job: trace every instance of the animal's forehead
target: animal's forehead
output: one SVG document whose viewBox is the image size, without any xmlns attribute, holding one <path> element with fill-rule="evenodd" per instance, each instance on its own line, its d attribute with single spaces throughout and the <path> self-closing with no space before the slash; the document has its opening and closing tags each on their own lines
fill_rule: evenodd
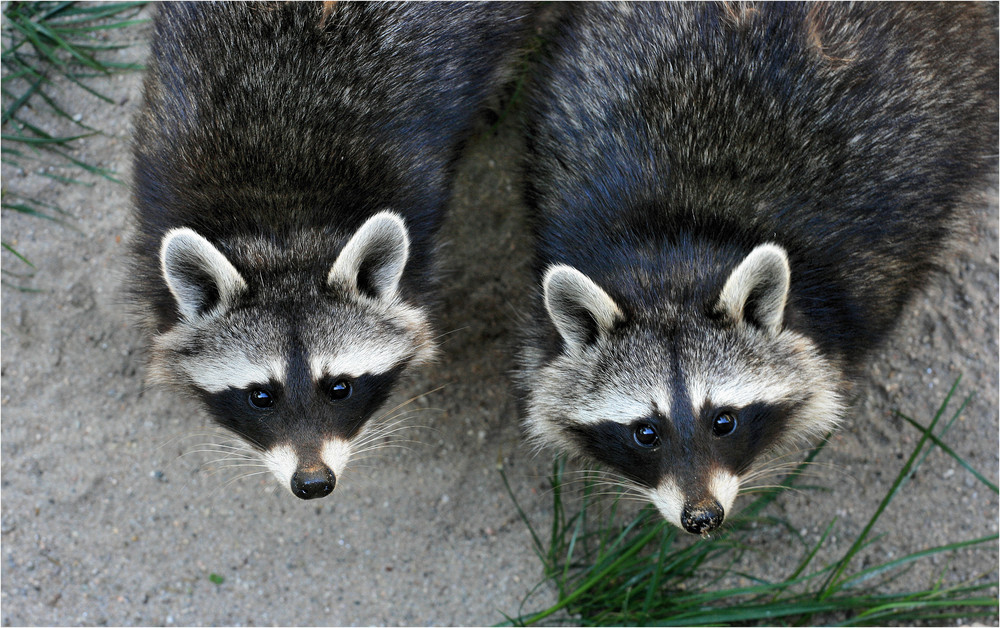
<svg viewBox="0 0 1000 628">
<path fill-rule="evenodd" d="M 652 352 L 654 348 L 665 362 L 711 361 L 713 357 L 723 357 L 731 363 L 755 359 L 755 355 L 768 352 L 775 341 L 764 333 L 744 325 L 723 324 L 700 312 L 690 312 L 679 315 L 638 318 L 612 336 L 612 347 L 624 350 Z"/>
<path fill-rule="evenodd" d="M 733 333 L 713 328 L 709 325 L 699 325 L 683 318 L 672 321 L 652 320 L 638 321 L 617 330 L 602 343 L 600 360 L 606 368 L 630 370 L 637 368 L 661 378 L 671 378 L 682 375 L 693 364 L 712 364 L 725 370 L 728 364 L 738 363 L 747 360 L 747 345 Z"/>
<path fill-rule="evenodd" d="M 397 330 L 383 313 L 347 300 L 316 298 L 302 298 L 302 296 L 263 304 L 257 303 L 235 308 L 221 317 L 205 330 L 223 341 L 237 341 L 261 351 L 274 351 L 285 352 L 297 349 L 309 352 L 314 349 L 334 351 L 357 338 L 381 335 L 390 337 Z"/>
<path fill-rule="evenodd" d="M 312 378 L 317 380 L 326 375 L 344 375 L 359 376 L 366 373 L 386 372 L 407 358 L 413 350 L 406 341 L 405 331 L 385 318 L 349 304 L 328 304 L 323 308 L 312 311 L 295 310 L 290 305 L 267 307 L 238 307 L 190 333 L 178 349 L 178 366 L 197 387 L 212 392 L 274 381 L 284 382 L 293 361 L 303 358 L 307 361 Z"/>
<path fill-rule="evenodd" d="M 592 361 L 592 372 L 602 391 L 601 396 L 632 399 L 667 413 L 678 403 L 685 402 L 696 412 L 707 403 L 717 407 L 728 406 L 741 407 L 754 402 L 785 398 L 792 384 L 780 366 L 783 361 L 780 343 L 773 343 L 764 338 L 752 339 L 734 329 L 719 329 L 708 326 L 677 325 L 664 332 L 662 326 L 637 325 L 630 329 L 625 329 L 606 341 Z"/>
<path fill-rule="evenodd" d="M 368 316 L 348 317 L 338 318 L 335 325 L 326 328 L 321 325 L 312 325 L 303 330 L 303 340 L 308 347 L 309 366 L 314 378 L 343 375 L 355 377 L 368 373 L 385 373 L 412 357 L 416 351 L 409 333 L 405 328 L 389 319 Z"/>
<path fill-rule="evenodd" d="M 220 355 L 237 351 L 251 355 L 276 355 L 285 353 L 290 328 L 287 322 L 269 312 L 242 308 L 238 308 L 225 313 L 214 319 L 189 326 L 182 324 L 169 335 L 181 344 L 177 348 L 182 358 L 209 354 Z"/>
</svg>

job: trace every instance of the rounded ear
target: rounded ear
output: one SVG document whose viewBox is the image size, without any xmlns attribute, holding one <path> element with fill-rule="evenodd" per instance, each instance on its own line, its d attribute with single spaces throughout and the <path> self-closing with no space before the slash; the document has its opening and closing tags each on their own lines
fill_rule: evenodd
<svg viewBox="0 0 1000 628">
<path fill-rule="evenodd" d="M 161 270 L 168 287 L 175 299 L 181 316 L 190 321 L 209 316 L 217 316 L 230 308 L 238 295 L 247 285 L 237 270 L 221 252 L 208 240 L 189 228 L 178 228 L 168 231 L 162 242 L 160 254 Z"/>
<path fill-rule="evenodd" d="M 547 271 L 543 280 L 544 302 L 549 315 L 557 329 L 569 348 L 574 349 L 583 348 L 610 332 L 615 323 L 623 318 L 621 311 L 611 297 L 593 281 L 575 268 L 565 265 L 553 265 Z"/>
<path fill-rule="evenodd" d="M 344 247 L 328 274 L 327 284 L 337 283 L 356 293 L 372 298 L 384 300 L 393 298 L 397 293 L 398 285 L 408 258 L 409 242 L 408 231 L 402 218 L 394 212 L 384 211 L 371 217 L 359 228 Z"/>
<path fill-rule="evenodd" d="M 776 244 L 763 244 L 756 247 L 729 276 L 721 292 L 717 308 L 733 321 L 743 320 L 771 334 L 776 334 L 781 329 L 790 283 L 790 269 L 786 251 Z"/>
</svg>

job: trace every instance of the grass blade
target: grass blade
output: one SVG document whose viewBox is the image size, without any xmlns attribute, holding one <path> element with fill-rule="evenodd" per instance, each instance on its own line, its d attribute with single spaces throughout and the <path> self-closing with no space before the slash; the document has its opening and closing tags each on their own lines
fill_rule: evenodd
<svg viewBox="0 0 1000 628">
<path fill-rule="evenodd" d="M 997 485 L 990 481 L 984 476 L 970 465 L 953 450 L 939 439 L 939 438 L 930 432 L 930 428 L 924 426 L 913 419 L 899 412 L 899 416 L 926 435 L 932 442 L 955 460 L 959 464 L 973 475 L 979 481 L 995 493 L 1000 493 Z"/>
<path fill-rule="evenodd" d="M 0 117 L 0 124 L 6 123 L 39 89 L 41 84 L 44 79 L 40 77 L 16 100 L 7 108 L 3 112 L 2 117 Z"/>
<path fill-rule="evenodd" d="M 36 145 L 43 144 L 64 144 L 79 139 L 91 136 L 97 134 L 94 132 L 74 136 L 60 137 L 31 137 L 19 135 L 14 135 L 0 134 L 0 139 L 7 141 L 15 141 L 27 144 L 32 144 Z"/>
<path fill-rule="evenodd" d="M 942 587 L 940 578 L 927 589 L 898 593 L 879 593 L 887 583 L 900 581 L 920 561 L 947 553 L 992 547 L 998 540 L 997 534 L 931 547 L 885 562 L 850 571 L 854 556 L 880 542 L 884 534 L 873 534 L 873 525 L 935 444 L 933 428 L 944 423 L 942 418 L 959 385 L 956 380 L 927 429 L 915 424 L 927 436 L 920 439 L 878 508 L 841 558 L 823 566 L 813 566 L 816 557 L 839 523 L 834 517 L 816 543 L 803 544 L 803 556 L 787 577 L 775 579 L 739 572 L 735 566 L 746 547 L 741 542 L 755 520 L 782 526 L 795 536 L 799 534 L 786 522 L 773 517 L 761 517 L 758 510 L 773 500 L 777 490 L 761 496 L 731 522 L 725 533 L 710 542 L 698 540 L 678 546 L 676 532 L 646 507 L 624 525 L 616 521 L 618 497 L 606 518 L 590 521 L 586 510 L 592 506 L 590 487 L 586 484 L 579 512 L 568 512 L 562 489 L 562 467 L 557 463 L 553 466 L 554 523 L 548 552 L 541 551 L 546 582 L 553 583 L 558 593 L 557 602 L 542 611 L 524 613 L 527 597 L 521 603 L 519 616 L 504 615 L 510 624 L 641 625 L 810 624 L 823 617 L 822 623 L 840 622 L 844 625 L 926 622 L 998 616 L 997 598 L 982 594 L 995 589 L 995 582 Z M 781 486 L 803 488 L 794 481 L 819 450 L 800 463 Z M 718 588 L 718 584 L 733 578 L 749 580 L 750 585 Z M 946 430 L 965 407 L 964 402 L 941 432 Z"/>
<path fill-rule="evenodd" d="M 23 262 L 29 266 L 35 268 L 34 264 L 15 249 L 11 245 L 5 241 L 0 242 L 1 246 L 14 255 Z"/>
<path fill-rule="evenodd" d="M 67 152 L 79 142 L 99 132 L 68 113 L 48 91 L 60 78 L 105 102 L 113 104 L 113 100 L 84 82 L 87 76 L 107 76 L 115 72 L 135 70 L 139 65 L 104 59 L 112 51 L 123 49 L 127 44 L 109 43 L 94 34 L 100 31 L 128 29 L 146 21 L 134 18 L 146 3 L 142 2 L 105 3 L 81 6 L 74 2 L 10 2 L 3 5 L 3 47 L 0 57 L 4 70 L 2 86 L 3 109 L 0 118 L 3 162 L 27 170 L 38 170 L 38 174 L 63 183 L 94 184 L 74 177 L 50 173 L 36 166 L 45 163 L 47 154 L 57 156 L 60 167 L 69 164 L 116 183 L 121 183 L 113 171 L 91 165 Z M 50 212 L 67 213 L 62 210 L 14 193 L 18 200 L 12 202 L 4 188 L 2 210 L 54 221 L 74 229 Z M 46 117 L 70 121 L 88 132 L 79 134 L 49 131 Z M 30 267 L 35 265 L 5 240 L 2 247 Z M 6 278 L 11 274 L 4 269 L 4 286 L 8 285 Z M 35 124 L 24 121 L 24 117 L 30 118 Z M 30 290 L 21 286 L 14 286 L 20 290 Z"/>
<path fill-rule="evenodd" d="M 840 587 L 839 579 L 855 555 L 861 548 L 865 540 L 873 527 L 894 497 L 910 471 L 924 446 L 929 439 L 929 435 L 939 421 L 956 390 L 961 380 L 960 376 L 953 385 L 935 415 L 927 431 L 922 436 L 902 469 L 897 476 L 889 491 L 883 499 L 859 536 L 840 561 L 838 567 L 830 576 L 817 597 L 821 600 L 828 598 Z"/>
</svg>

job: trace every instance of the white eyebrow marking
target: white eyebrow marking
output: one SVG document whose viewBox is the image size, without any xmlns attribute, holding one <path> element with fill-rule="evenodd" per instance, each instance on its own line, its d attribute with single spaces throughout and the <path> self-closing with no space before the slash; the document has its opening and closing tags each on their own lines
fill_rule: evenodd
<svg viewBox="0 0 1000 628">
<path fill-rule="evenodd" d="M 243 389 L 255 384 L 264 384 L 271 380 L 285 382 L 286 370 L 285 361 L 276 357 L 259 361 L 251 360 L 243 351 L 233 351 L 221 356 L 217 355 L 205 358 L 196 358 L 182 361 L 180 367 L 195 386 L 210 393 L 217 393 L 232 388 Z"/>
<path fill-rule="evenodd" d="M 744 378 L 718 382 L 711 384 L 699 378 L 692 378 L 689 382 L 689 393 L 693 409 L 697 414 L 702 410 L 706 399 L 710 399 L 714 407 L 730 407 L 741 408 L 756 402 L 775 404 L 794 398 L 797 392 L 791 383 L 763 375 L 756 378 Z"/>
<path fill-rule="evenodd" d="M 641 399 L 624 396 L 611 396 L 589 403 L 582 400 L 580 410 L 572 415 L 574 423 L 585 425 L 596 424 L 606 421 L 613 421 L 622 425 L 628 425 L 635 421 L 649 416 L 652 409 L 649 403 Z"/>
<path fill-rule="evenodd" d="M 351 377 L 358 377 L 365 374 L 379 374 L 388 372 L 412 355 L 409 351 L 399 351 L 384 345 L 376 345 L 372 342 L 350 347 L 334 355 L 328 354 L 313 355 L 309 359 L 310 370 L 314 380 L 319 380 L 326 375 L 343 375 Z"/>
<path fill-rule="evenodd" d="M 573 423 L 580 425 L 592 425 L 607 421 L 611 421 L 624 425 L 629 425 L 638 420 L 648 418 L 654 411 L 670 420 L 671 400 L 668 390 L 656 383 L 631 385 L 628 381 L 615 381 L 605 386 L 598 392 L 574 398 L 571 403 L 564 402 L 565 392 L 544 388 L 534 395 L 530 404 L 530 415 L 541 417 L 567 415 Z M 560 358 L 541 369 L 542 381 L 557 381 L 567 369 L 568 360 Z M 529 420 L 529 430 L 536 420 Z"/>
</svg>

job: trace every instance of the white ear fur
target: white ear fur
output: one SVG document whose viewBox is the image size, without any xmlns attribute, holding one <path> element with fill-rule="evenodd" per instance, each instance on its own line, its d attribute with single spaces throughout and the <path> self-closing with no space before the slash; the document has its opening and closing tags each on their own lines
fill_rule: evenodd
<svg viewBox="0 0 1000 628">
<path fill-rule="evenodd" d="M 622 315 L 621 311 L 610 296 L 586 275 L 572 267 L 565 265 L 553 265 L 547 271 L 543 280 L 544 302 L 550 317 L 569 348 L 573 349 L 582 348 L 608 332 Z"/>
<path fill-rule="evenodd" d="M 190 321 L 210 315 L 217 315 L 230 307 L 236 295 L 247 287 L 237 270 L 219 250 L 205 238 L 189 228 L 175 228 L 166 233 L 162 242 L 160 254 L 161 271 L 166 282 L 177 303 L 178 309 L 183 318 Z"/>
<path fill-rule="evenodd" d="M 371 217 L 357 230 L 343 249 L 328 274 L 327 283 L 340 283 L 356 293 L 380 299 L 388 299 L 394 297 L 408 257 L 409 247 L 408 232 L 403 219 L 394 212 L 384 211 Z"/>
<path fill-rule="evenodd" d="M 772 334 L 777 333 L 781 327 L 790 284 L 790 269 L 787 255 L 782 247 L 772 244 L 763 244 L 756 247 L 729 276 L 720 295 L 719 306 L 726 314 L 734 320 L 744 319 Z"/>
</svg>

